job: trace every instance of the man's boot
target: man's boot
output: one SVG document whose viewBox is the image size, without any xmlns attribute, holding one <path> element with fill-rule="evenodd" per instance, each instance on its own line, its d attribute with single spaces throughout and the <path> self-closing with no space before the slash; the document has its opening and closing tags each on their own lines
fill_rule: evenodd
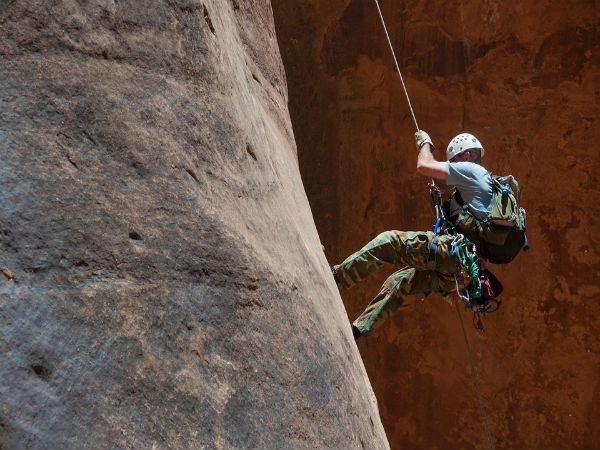
<svg viewBox="0 0 600 450">
<path fill-rule="evenodd" d="M 340 280 L 339 279 L 336 271 L 334 266 L 330 266 L 331 271 L 333 275 L 335 281 L 338 286 L 340 284 Z"/>
<path fill-rule="evenodd" d="M 352 330 L 355 341 L 356 340 L 362 336 L 362 334 L 358 327 L 356 327 L 353 323 L 352 326 Z"/>
</svg>

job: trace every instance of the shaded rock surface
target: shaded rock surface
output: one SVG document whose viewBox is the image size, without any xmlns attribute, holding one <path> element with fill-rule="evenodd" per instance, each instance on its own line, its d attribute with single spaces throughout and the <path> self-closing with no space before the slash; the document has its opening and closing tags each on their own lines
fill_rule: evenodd
<svg viewBox="0 0 600 450">
<path fill-rule="evenodd" d="M 464 316 L 496 448 L 596 448 L 600 439 L 600 351 L 599 216 L 598 200 L 600 116 L 599 2 L 567 1 L 482 2 L 380 1 L 420 127 L 432 136 L 441 157 L 451 137 L 465 130 L 476 134 L 486 148 L 485 165 L 496 174 L 513 173 L 522 184 L 531 249 L 509 266 L 494 268 L 505 285 L 503 308 L 485 320 L 486 333 L 479 334 L 470 325 L 471 315 Z M 335 264 L 386 229 L 430 229 L 433 220 L 425 179 L 415 173 L 414 127 L 373 0 L 283 0 L 273 3 L 276 26 L 290 93 L 290 108 L 303 179 L 328 260 Z M 358 344 L 379 402 L 386 431 L 392 448 L 481 448 L 487 445 L 460 326 L 455 313 L 439 296 L 412 300 L 386 326 Z M 392 269 L 354 289 L 341 292 L 350 318 L 356 318 Z"/>
<path fill-rule="evenodd" d="M 387 442 L 367 376 L 351 335 L 347 317 L 328 268 L 301 182 L 287 104 L 287 89 L 273 24 L 269 1 L 184 0 L 144 2 L 102 0 L 18 1 L 0 3 L 0 266 L 7 268 L 0 282 L 0 445 L 1 449 L 44 448 L 387 448 Z"/>
</svg>

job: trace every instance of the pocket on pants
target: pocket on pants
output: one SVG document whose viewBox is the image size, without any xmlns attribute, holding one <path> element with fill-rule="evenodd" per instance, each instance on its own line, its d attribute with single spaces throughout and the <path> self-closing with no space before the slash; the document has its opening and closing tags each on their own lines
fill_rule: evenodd
<svg viewBox="0 0 600 450">
<path fill-rule="evenodd" d="M 435 270 L 441 273 L 449 275 L 454 275 L 457 271 L 457 259 L 455 255 L 451 254 L 451 244 L 454 237 L 447 235 L 443 235 L 438 237 L 438 245 L 436 255 L 436 266 Z"/>
<path fill-rule="evenodd" d="M 429 255 L 429 243 L 434 236 L 432 232 L 407 232 L 404 243 L 405 247 L 405 256 L 406 260 L 405 262 L 411 266 L 421 270 L 427 270 L 427 266 Z"/>
</svg>

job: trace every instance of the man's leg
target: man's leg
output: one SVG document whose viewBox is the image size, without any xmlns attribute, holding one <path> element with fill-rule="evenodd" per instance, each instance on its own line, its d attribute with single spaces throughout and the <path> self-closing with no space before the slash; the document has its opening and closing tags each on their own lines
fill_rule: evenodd
<svg viewBox="0 0 600 450">
<path fill-rule="evenodd" d="M 433 232 L 417 232 L 387 231 L 380 234 L 361 249 L 348 257 L 341 264 L 334 267 L 335 273 L 340 281 L 348 288 L 376 271 L 385 264 L 408 265 L 423 270 L 427 270 L 427 261 L 429 257 L 429 243 L 434 236 Z"/>
<path fill-rule="evenodd" d="M 455 292 L 457 283 L 460 291 L 469 284 L 469 280 L 462 280 L 455 281 L 454 276 L 440 273 L 436 273 L 435 280 L 432 280 L 432 272 L 415 270 L 414 268 L 405 268 L 394 273 L 386 280 L 377 296 L 372 300 L 364 311 L 352 324 L 353 334 L 356 339 L 362 335 L 367 335 L 379 326 L 401 307 L 406 296 L 415 294 L 428 295 L 435 291 L 443 295 L 449 295 Z"/>
<path fill-rule="evenodd" d="M 384 283 L 379 293 L 369 304 L 363 313 L 352 324 L 355 337 L 372 332 L 403 304 L 405 296 L 413 294 L 422 294 L 427 295 L 432 292 L 447 294 L 455 292 L 457 283 L 459 291 L 463 289 L 470 283 L 470 279 L 460 279 L 456 282 L 454 275 L 457 269 L 455 256 L 451 254 L 452 236 L 442 235 L 435 240 L 435 249 L 432 253 L 430 242 L 426 244 L 427 252 L 426 257 L 419 246 L 410 239 L 405 239 L 405 261 L 414 266 L 402 269 L 391 275 Z M 433 233 L 425 232 L 419 233 L 429 239 L 433 238 Z"/>
<path fill-rule="evenodd" d="M 368 334 L 383 323 L 388 317 L 399 309 L 403 303 L 406 296 L 413 294 L 422 294 L 427 295 L 431 292 L 432 286 L 430 273 L 425 271 L 418 271 L 413 268 L 406 268 L 398 271 L 393 274 L 386 280 L 377 296 L 372 300 L 364 311 L 352 324 L 361 334 Z"/>
</svg>

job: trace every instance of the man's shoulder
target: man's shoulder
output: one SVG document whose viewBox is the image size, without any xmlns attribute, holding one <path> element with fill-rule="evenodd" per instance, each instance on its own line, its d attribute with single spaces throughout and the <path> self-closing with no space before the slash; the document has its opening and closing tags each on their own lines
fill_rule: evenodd
<svg viewBox="0 0 600 450">
<path fill-rule="evenodd" d="M 479 164 L 471 162 L 462 161 L 460 162 L 448 162 L 449 171 L 454 171 L 460 174 L 469 176 L 473 176 L 477 178 L 491 178 L 491 174 L 486 168 Z"/>
<path fill-rule="evenodd" d="M 448 161 L 449 165 L 457 170 L 470 170 L 477 171 L 482 170 L 486 172 L 487 172 L 487 168 L 486 170 L 485 167 L 480 164 L 474 162 L 462 161 L 452 162 Z"/>
</svg>

